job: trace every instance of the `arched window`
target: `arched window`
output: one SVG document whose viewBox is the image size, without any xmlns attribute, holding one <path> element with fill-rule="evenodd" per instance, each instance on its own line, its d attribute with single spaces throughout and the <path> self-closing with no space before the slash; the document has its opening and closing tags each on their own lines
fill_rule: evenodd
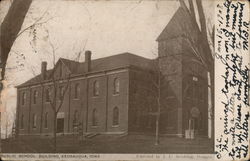
<svg viewBox="0 0 250 161">
<path fill-rule="evenodd" d="M 22 97 L 21 102 L 23 106 L 25 103 L 26 97 L 26 93 L 24 92 L 22 93 Z"/>
<path fill-rule="evenodd" d="M 44 128 L 48 128 L 48 111 L 47 113 L 46 111 L 45 116 Z"/>
<path fill-rule="evenodd" d="M 50 102 L 51 94 L 50 89 L 46 89 L 46 102 Z"/>
<path fill-rule="evenodd" d="M 36 128 L 36 124 L 37 126 L 36 122 L 37 118 L 35 114 L 33 114 L 33 115 L 32 119 L 33 117 L 32 124 L 33 126 L 31 127 Z"/>
<path fill-rule="evenodd" d="M 119 111 L 118 107 L 115 107 L 113 110 L 113 124 L 112 122 L 113 126 L 115 126 L 119 125 Z"/>
<path fill-rule="evenodd" d="M 120 83 L 118 78 L 115 78 L 114 81 L 114 85 L 113 83 L 114 88 L 114 92 L 113 90 L 114 94 L 118 94 L 120 91 Z"/>
<path fill-rule="evenodd" d="M 99 94 L 99 82 L 98 81 L 94 81 L 93 86 L 93 94 L 94 96 L 98 96 Z"/>
<path fill-rule="evenodd" d="M 80 90 L 79 84 L 77 83 L 75 84 L 74 93 L 74 97 L 75 99 L 79 98 Z"/>
<path fill-rule="evenodd" d="M 38 95 L 38 91 L 35 90 L 33 94 L 33 103 L 36 104 Z"/>
<path fill-rule="evenodd" d="M 21 122 L 20 120 L 21 124 L 20 122 L 20 128 L 23 129 L 24 129 L 24 115 L 22 113 L 21 118 Z"/>
<path fill-rule="evenodd" d="M 95 108 L 92 113 L 92 126 L 97 126 L 98 124 L 97 115 L 97 111 Z"/>
</svg>

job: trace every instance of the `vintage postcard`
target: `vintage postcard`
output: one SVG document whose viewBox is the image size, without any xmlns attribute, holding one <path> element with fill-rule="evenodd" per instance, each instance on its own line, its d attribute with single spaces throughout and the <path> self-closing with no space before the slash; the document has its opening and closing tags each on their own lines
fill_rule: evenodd
<svg viewBox="0 0 250 161">
<path fill-rule="evenodd" d="M 0 101 L 1 123 L 0 156 L 2 160 L 148 160 L 247 160 L 249 156 L 249 12 L 249 2 L 241 0 L 0 0 L 0 42 L 1 68 Z"/>
</svg>

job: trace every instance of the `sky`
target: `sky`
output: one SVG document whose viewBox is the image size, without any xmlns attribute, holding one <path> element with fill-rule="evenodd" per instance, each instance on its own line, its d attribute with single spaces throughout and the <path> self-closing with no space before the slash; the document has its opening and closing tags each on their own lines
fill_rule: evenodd
<svg viewBox="0 0 250 161">
<path fill-rule="evenodd" d="M 16 90 L 15 86 L 19 85 L 40 73 L 41 61 L 48 61 L 48 68 L 53 68 L 53 56 L 52 52 L 54 47 L 56 54 L 55 61 L 61 57 L 73 60 L 84 61 L 84 50 L 92 50 L 92 59 L 114 55 L 125 52 L 129 52 L 141 56 L 148 58 L 155 58 L 157 55 L 157 42 L 155 41 L 158 36 L 165 27 L 179 6 L 178 0 L 153 0 L 135 1 L 127 0 L 122 1 L 118 0 L 108 1 L 101 0 L 97 1 L 69 0 L 34 0 L 27 14 L 21 31 L 25 30 L 17 39 L 14 44 L 7 62 L 6 77 L 4 84 L 5 89 L 1 96 L 2 100 L 1 109 L 7 113 L 2 117 L 2 133 L 5 131 L 6 120 L 9 120 L 9 128 L 12 126 L 15 115 L 16 103 Z M 213 23 L 214 6 L 213 1 L 202 1 L 204 6 L 207 21 Z M 10 5 L 10 1 L 6 0 L 0 3 L 0 21 L 1 23 Z M 37 25 L 33 28 L 25 29 L 37 21 Z M 80 52 L 80 59 L 76 58 Z"/>
</svg>

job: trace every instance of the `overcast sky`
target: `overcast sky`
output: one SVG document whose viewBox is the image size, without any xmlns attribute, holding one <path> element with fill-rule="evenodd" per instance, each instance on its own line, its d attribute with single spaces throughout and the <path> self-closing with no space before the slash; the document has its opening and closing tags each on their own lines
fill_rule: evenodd
<svg viewBox="0 0 250 161">
<path fill-rule="evenodd" d="M 34 30 L 28 30 L 21 34 L 15 42 L 11 50 L 11 54 L 7 62 L 5 89 L 2 95 L 2 108 L 6 108 L 9 113 L 15 111 L 16 105 L 16 90 L 14 86 L 18 85 L 31 78 L 40 72 L 40 65 L 41 61 L 48 61 L 48 68 L 52 68 L 52 55 L 50 54 L 52 50 L 49 44 L 49 39 L 56 50 L 56 59 L 62 57 L 74 60 L 79 52 L 85 50 L 91 50 L 93 59 L 117 54 L 125 52 L 130 52 L 148 58 L 152 58 L 156 57 L 157 51 L 157 44 L 155 40 L 167 24 L 179 6 L 179 2 L 176 0 L 152 1 L 119 1 L 104 1 L 62 0 L 35 0 L 32 4 L 30 9 L 26 17 L 22 28 L 24 29 L 40 18 L 41 25 L 36 25 L 36 33 L 34 38 Z M 205 13 L 209 21 L 213 22 L 213 16 L 214 10 L 212 1 L 202 1 L 205 9 Z M 5 1 L 0 3 L 0 22 L 1 22 L 9 6 L 9 2 Z M 84 53 L 81 54 L 80 61 L 84 61 Z M 13 118 L 13 115 L 9 117 Z"/>
</svg>

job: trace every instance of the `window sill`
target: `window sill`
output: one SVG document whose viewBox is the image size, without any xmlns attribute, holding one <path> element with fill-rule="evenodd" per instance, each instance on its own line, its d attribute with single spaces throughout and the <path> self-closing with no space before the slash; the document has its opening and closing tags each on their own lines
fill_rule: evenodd
<svg viewBox="0 0 250 161">
<path fill-rule="evenodd" d="M 166 99 L 171 99 L 175 98 L 175 96 L 167 96 Z"/>
<path fill-rule="evenodd" d="M 98 128 L 98 126 L 90 126 L 93 128 Z"/>
<path fill-rule="evenodd" d="M 119 127 L 119 125 L 112 125 L 113 128 L 115 128 Z"/>
<path fill-rule="evenodd" d="M 116 93 L 114 94 L 113 92 L 113 96 L 118 96 L 119 94 L 120 93 Z"/>
</svg>

